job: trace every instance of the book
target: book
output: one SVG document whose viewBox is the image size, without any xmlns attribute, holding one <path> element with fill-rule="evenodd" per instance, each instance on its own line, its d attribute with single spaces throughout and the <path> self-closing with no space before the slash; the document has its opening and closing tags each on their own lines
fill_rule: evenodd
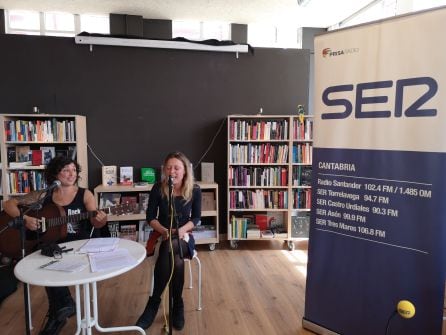
<svg viewBox="0 0 446 335">
<path fill-rule="evenodd" d="M 109 186 L 116 185 L 117 183 L 117 166 L 102 166 L 102 185 L 105 186 Z"/>
<path fill-rule="evenodd" d="M 155 169 L 147 167 L 142 167 L 141 170 L 141 181 L 153 184 L 156 180 L 155 171 Z"/>
<path fill-rule="evenodd" d="M 214 182 L 214 163 L 210 162 L 202 162 L 201 165 L 201 179 L 203 182 L 207 182 L 211 183 Z"/>
<path fill-rule="evenodd" d="M 16 162 L 27 162 L 32 161 L 30 146 L 17 146 L 16 149 Z"/>
<path fill-rule="evenodd" d="M 112 221 L 107 223 L 110 234 L 110 237 L 119 237 L 119 221 Z"/>
<path fill-rule="evenodd" d="M 135 241 L 137 241 L 137 233 L 136 224 L 126 224 L 120 226 L 120 238 Z"/>
<path fill-rule="evenodd" d="M 201 195 L 201 203 L 202 211 L 212 211 L 216 210 L 216 205 L 214 196 L 214 192 L 202 192 Z"/>
<path fill-rule="evenodd" d="M 7 147 L 7 157 L 9 162 L 15 162 L 16 160 L 16 148 L 14 147 Z"/>
<path fill-rule="evenodd" d="M 149 193 L 145 193 L 141 192 L 138 196 L 139 196 L 139 203 L 140 213 L 145 213 L 147 210 L 149 198 Z"/>
<path fill-rule="evenodd" d="M 101 193 L 100 196 L 100 201 L 99 208 L 105 208 L 115 206 L 120 204 L 121 196 L 121 194 L 119 193 Z"/>
<path fill-rule="evenodd" d="M 121 166 L 120 169 L 120 184 L 125 185 L 132 185 L 133 183 L 133 167 L 131 166 Z"/>
<path fill-rule="evenodd" d="M 261 230 L 261 237 L 264 238 L 273 238 L 274 236 L 273 232 L 270 230 Z"/>
<path fill-rule="evenodd" d="M 309 213 L 305 213 L 297 216 L 292 216 L 291 219 L 291 236 L 296 238 L 299 237 L 304 238 L 308 238 L 309 236 L 310 215 Z"/>
<path fill-rule="evenodd" d="M 76 160 L 77 158 L 77 147 L 75 146 L 69 146 L 68 149 L 68 157 L 72 159 L 72 160 Z"/>
<path fill-rule="evenodd" d="M 149 185 L 149 183 L 147 182 L 136 182 L 132 185 L 137 188 L 138 187 L 145 187 Z"/>
<path fill-rule="evenodd" d="M 139 213 L 139 209 L 137 201 L 137 197 L 136 195 L 134 196 L 122 195 L 121 198 L 121 204 L 129 204 L 135 213 Z"/>
<path fill-rule="evenodd" d="M 41 146 L 40 149 L 42 152 L 42 164 L 46 165 L 54 158 L 56 154 L 55 151 L 55 147 L 51 146 Z"/>
<path fill-rule="evenodd" d="M 68 150 L 66 149 L 62 149 L 56 148 L 55 151 L 55 156 L 58 157 L 68 157 Z"/>
<path fill-rule="evenodd" d="M 32 165 L 37 166 L 42 165 L 43 158 L 42 151 L 43 150 L 32 150 Z"/>
</svg>

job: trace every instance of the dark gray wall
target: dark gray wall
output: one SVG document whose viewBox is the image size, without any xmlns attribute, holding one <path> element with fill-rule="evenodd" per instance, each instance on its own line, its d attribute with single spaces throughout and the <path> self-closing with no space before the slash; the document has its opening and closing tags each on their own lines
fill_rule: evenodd
<svg viewBox="0 0 446 335">
<path fill-rule="evenodd" d="M 0 35 L 0 49 L 9 51 L 0 53 L 0 63 L 2 67 L 2 79 L 0 83 L 0 113 L 32 113 L 32 106 L 39 106 L 41 113 L 60 114 L 78 114 L 87 116 L 87 131 L 89 144 L 105 165 L 130 165 L 135 167 L 135 179 L 139 179 L 139 168 L 144 166 L 159 167 L 165 155 L 172 150 L 183 151 L 195 164 L 202 156 L 222 123 L 229 114 L 256 114 L 262 106 L 264 114 L 293 114 L 299 104 L 308 105 L 309 50 L 256 49 L 254 54 L 240 54 L 239 60 L 231 53 L 170 50 L 104 46 L 93 46 L 93 51 L 89 52 L 89 46 L 75 44 L 73 38 L 9 35 Z M 203 161 L 215 162 L 215 178 L 220 187 L 220 207 L 223 214 L 227 208 L 225 194 L 226 180 L 227 132 L 225 124 Z M 96 159 L 89 153 L 89 184 L 91 189 L 101 182 L 101 168 Z M 221 226 L 226 231 L 224 215 Z M 196 174 L 198 180 L 201 174 L 198 168 Z"/>
</svg>

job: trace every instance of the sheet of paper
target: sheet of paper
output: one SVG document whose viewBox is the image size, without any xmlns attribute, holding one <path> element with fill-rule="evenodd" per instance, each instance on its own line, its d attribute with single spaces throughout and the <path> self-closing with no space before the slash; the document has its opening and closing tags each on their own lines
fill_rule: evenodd
<svg viewBox="0 0 446 335">
<path fill-rule="evenodd" d="M 127 249 L 117 249 L 113 251 L 89 254 L 90 264 L 92 272 L 104 271 L 116 268 L 122 268 L 135 265 L 138 263 L 129 253 Z"/>
<path fill-rule="evenodd" d="M 78 251 L 82 253 L 90 253 L 105 252 L 115 250 L 118 246 L 119 242 L 119 238 L 95 238 L 88 240 L 84 245 L 80 247 Z"/>
<path fill-rule="evenodd" d="M 88 263 L 84 260 L 59 260 L 55 261 L 52 261 L 41 266 L 39 268 L 47 270 L 52 270 L 68 272 L 77 272 L 82 270 L 88 266 Z"/>
</svg>

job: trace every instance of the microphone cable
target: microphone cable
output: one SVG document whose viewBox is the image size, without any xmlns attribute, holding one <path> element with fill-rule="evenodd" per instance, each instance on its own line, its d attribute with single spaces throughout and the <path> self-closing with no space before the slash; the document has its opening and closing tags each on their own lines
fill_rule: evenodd
<svg viewBox="0 0 446 335">
<path fill-rule="evenodd" d="M 393 319 L 396 314 L 397 316 L 397 312 L 398 311 L 394 310 L 388 320 L 386 326 L 385 335 L 388 335 L 388 332 L 390 328 L 390 324 L 392 319 Z"/>
<path fill-rule="evenodd" d="M 168 294 L 169 290 L 169 287 L 173 277 L 174 272 L 175 262 L 173 246 L 172 239 L 173 217 L 173 187 L 170 196 L 171 200 L 170 203 L 169 213 L 171 213 L 170 218 L 169 228 L 169 232 L 170 232 L 168 237 L 169 239 L 170 252 L 171 262 L 171 272 L 168 280 L 163 292 L 163 307 L 164 327 L 163 325 L 164 330 L 169 330 L 169 323 L 167 318 L 166 307 L 166 291 Z M 169 318 L 172 318 L 172 315 L 169 315 Z M 169 302 L 169 307 L 170 305 L 170 300 Z"/>
</svg>

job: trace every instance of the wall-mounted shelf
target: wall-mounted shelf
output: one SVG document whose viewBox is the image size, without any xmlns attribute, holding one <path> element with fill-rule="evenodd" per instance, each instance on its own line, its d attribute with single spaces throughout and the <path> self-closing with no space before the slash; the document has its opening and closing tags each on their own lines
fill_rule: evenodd
<svg viewBox="0 0 446 335">
<path fill-rule="evenodd" d="M 243 53 L 248 53 L 248 45 L 239 44 L 229 45 L 210 45 L 201 43 L 197 43 L 185 41 L 157 40 L 149 39 L 142 39 L 122 38 L 102 36 L 75 36 L 75 44 L 100 45 L 116 46 L 139 47 L 151 48 L 174 49 L 208 51 L 226 52 Z"/>
</svg>

